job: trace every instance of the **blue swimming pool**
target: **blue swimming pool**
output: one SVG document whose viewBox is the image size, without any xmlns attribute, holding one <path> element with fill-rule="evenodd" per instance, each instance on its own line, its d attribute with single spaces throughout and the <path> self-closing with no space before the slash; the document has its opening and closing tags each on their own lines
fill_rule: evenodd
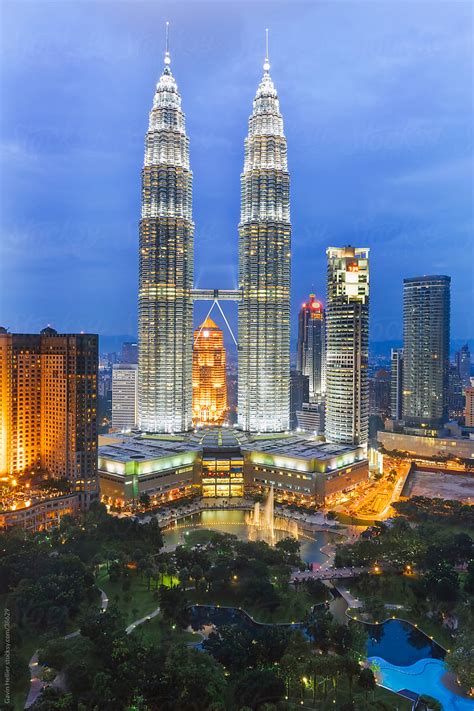
<svg viewBox="0 0 474 711">
<path fill-rule="evenodd" d="M 367 648 L 367 657 L 373 666 L 380 684 L 396 692 L 407 690 L 416 695 L 428 694 L 441 702 L 445 711 L 474 711 L 474 701 L 451 692 L 443 684 L 442 679 L 447 670 L 444 662 L 445 650 L 428 636 L 410 623 L 398 620 L 389 620 L 381 624 L 363 625 L 368 635 Z M 218 628 L 224 625 L 235 625 L 249 629 L 259 626 L 244 610 L 237 608 L 200 605 L 193 605 L 190 609 L 192 627 L 197 630 L 207 625 L 214 625 Z M 284 626 L 300 629 L 304 634 L 309 635 L 303 623 L 291 623 Z"/>
<path fill-rule="evenodd" d="M 474 701 L 455 694 L 446 688 L 442 679 L 447 670 L 443 661 L 439 659 L 420 659 L 411 665 L 397 666 L 380 657 L 369 657 L 369 661 L 373 667 L 380 684 L 396 692 L 407 690 L 420 695 L 427 694 L 438 700 L 443 705 L 443 711 L 474 711 Z"/>
</svg>

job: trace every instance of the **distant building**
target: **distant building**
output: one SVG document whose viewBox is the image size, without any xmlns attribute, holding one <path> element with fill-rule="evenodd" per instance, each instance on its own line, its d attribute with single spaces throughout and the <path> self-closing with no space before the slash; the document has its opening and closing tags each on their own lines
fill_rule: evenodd
<svg viewBox="0 0 474 711">
<path fill-rule="evenodd" d="M 309 402 L 309 377 L 303 374 L 299 371 L 291 370 L 290 375 L 290 429 L 297 429 L 298 424 L 296 412 L 302 410 L 303 404 Z"/>
<path fill-rule="evenodd" d="M 377 436 L 378 442 L 388 451 L 395 451 L 406 452 L 410 458 L 421 460 L 426 457 L 443 463 L 447 457 L 453 458 L 472 459 L 474 465 L 474 439 L 467 430 L 456 423 L 449 423 L 443 428 L 438 430 L 435 436 L 427 436 L 416 430 L 411 433 L 405 429 L 401 431 L 378 431 Z"/>
<path fill-rule="evenodd" d="M 227 399 L 226 354 L 223 337 L 223 332 L 209 316 L 194 333 L 194 341 L 192 379 L 193 391 L 193 424 L 211 424 L 218 425 L 223 423 L 226 417 L 228 405 Z"/>
<path fill-rule="evenodd" d="M 369 394 L 370 414 L 379 416 L 384 419 L 390 416 L 391 402 L 391 380 L 390 373 L 384 369 L 379 369 L 369 381 Z"/>
<path fill-rule="evenodd" d="M 112 426 L 114 429 L 125 430 L 136 428 L 138 419 L 137 403 L 138 381 L 138 365 L 131 363 L 122 363 L 113 366 L 112 375 Z"/>
<path fill-rule="evenodd" d="M 448 373 L 448 391 L 447 395 L 448 411 L 448 416 L 450 420 L 455 420 L 459 419 L 463 416 L 464 406 L 463 386 L 461 380 L 459 370 L 457 365 L 450 365 Z"/>
<path fill-rule="evenodd" d="M 59 334 L 49 326 L 37 334 L 11 334 L 0 328 L 1 436 L 0 473 L 14 475 L 40 468 L 57 478 L 65 477 L 78 483 L 95 478 L 97 471 L 97 396 L 98 336 L 90 334 Z"/>
<path fill-rule="evenodd" d="M 124 342 L 122 345 L 122 349 L 121 362 L 125 364 L 138 364 L 138 344 L 133 342 Z"/>
<path fill-rule="evenodd" d="M 459 374 L 460 379 L 463 387 L 470 387 L 471 365 L 471 356 L 468 344 L 465 344 L 460 350 L 456 352 L 455 359 L 456 364 Z"/>
<path fill-rule="evenodd" d="M 424 276 L 404 279 L 403 301 L 404 315 L 404 356 L 403 379 L 403 418 L 407 424 L 426 427 L 439 425 L 447 419 L 447 402 L 449 355 L 450 311 L 450 276 Z"/>
<path fill-rule="evenodd" d="M 465 390 L 465 409 L 464 413 L 465 421 L 465 426 L 470 428 L 474 428 L 474 387 L 469 386 Z"/>
<path fill-rule="evenodd" d="M 368 339 L 369 317 L 369 249 L 348 247 L 341 248 L 331 247 L 327 249 L 328 265 L 328 292 L 326 310 L 326 437 L 329 442 L 365 445 L 368 440 L 369 410 L 368 391 Z"/>
<path fill-rule="evenodd" d="M 391 385 L 390 402 L 391 418 L 397 421 L 401 420 L 403 415 L 402 405 L 403 389 L 403 348 L 391 349 Z"/>
<path fill-rule="evenodd" d="M 301 409 L 296 411 L 297 430 L 313 434 L 324 434 L 324 402 L 319 403 L 303 403 Z"/>
<path fill-rule="evenodd" d="M 316 299 L 314 294 L 310 294 L 307 302 L 303 303 L 299 313 L 298 326 L 297 359 L 296 369 L 309 377 L 309 398 L 311 402 L 321 399 L 325 391 L 325 327 L 324 310 L 321 302 Z"/>
</svg>

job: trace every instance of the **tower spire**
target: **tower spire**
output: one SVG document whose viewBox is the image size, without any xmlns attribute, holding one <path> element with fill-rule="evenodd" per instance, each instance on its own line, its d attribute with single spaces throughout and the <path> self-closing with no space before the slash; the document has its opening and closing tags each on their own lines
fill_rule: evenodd
<svg viewBox="0 0 474 711">
<path fill-rule="evenodd" d="M 169 23 L 167 20 L 166 24 L 165 37 L 165 53 L 164 62 L 166 66 L 170 65 L 171 61 L 169 49 Z"/>
<path fill-rule="evenodd" d="M 265 44 L 266 48 L 265 59 L 263 67 L 265 73 L 268 73 L 270 68 L 269 57 L 269 31 L 267 27 L 265 30 Z"/>
</svg>

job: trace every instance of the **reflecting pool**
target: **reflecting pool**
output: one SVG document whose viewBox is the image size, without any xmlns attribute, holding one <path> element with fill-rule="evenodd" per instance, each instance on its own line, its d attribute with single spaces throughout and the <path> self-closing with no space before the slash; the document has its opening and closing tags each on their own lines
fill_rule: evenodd
<svg viewBox="0 0 474 711">
<path fill-rule="evenodd" d="M 429 658 L 444 659 L 445 650 L 428 636 L 410 623 L 398 620 L 390 620 L 382 624 L 375 625 L 364 625 L 368 638 L 367 657 L 380 657 L 394 665 L 403 666 L 410 666 L 419 660 Z"/>
<path fill-rule="evenodd" d="M 248 512 L 244 510 L 210 510 L 188 516 L 178 521 L 176 526 L 168 528 L 164 533 L 164 539 L 165 545 L 176 545 L 183 544 L 186 539 L 186 532 L 198 529 L 208 529 L 236 535 L 240 540 L 251 540 L 257 538 L 265 539 L 265 532 L 254 528 L 248 524 Z M 328 559 L 321 551 L 321 547 L 340 538 L 337 534 L 329 532 L 309 532 L 298 526 L 298 539 L 301 545 L 301 558 L 309 563 L 323 563 Z M 274 523 L 274 536 L 276 541 L 288 536 L 288 520 L 276 516 Z"/>
</svg>

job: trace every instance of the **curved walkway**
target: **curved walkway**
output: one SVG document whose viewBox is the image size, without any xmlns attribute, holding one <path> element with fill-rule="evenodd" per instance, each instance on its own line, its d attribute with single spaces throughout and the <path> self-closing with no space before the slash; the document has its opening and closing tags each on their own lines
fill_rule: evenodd
<svg viewBox="0 0 474 711">
<path fill-rule="evenodd" d="M 45 683 L 42 678 L 44 670 L 43 666 L 39 664 L 38 655 L 38 650 L 36 650 L 31 658 L 29 662 L 30 678 L 30 686 L 28 695 L 24 707 L 26 709 L 30 708 L 35 703 L 42 691 L 45 685 Z M 101 604 L 100 609 L 104 612 L 107 608 L 109 600 L 105 592 L 101 589 L 99 589 L 101 596 Z M 79 635 L 81 631 L 77 630 L 64 636 L 64 639 L 70 639 Z"/>
</svg>

